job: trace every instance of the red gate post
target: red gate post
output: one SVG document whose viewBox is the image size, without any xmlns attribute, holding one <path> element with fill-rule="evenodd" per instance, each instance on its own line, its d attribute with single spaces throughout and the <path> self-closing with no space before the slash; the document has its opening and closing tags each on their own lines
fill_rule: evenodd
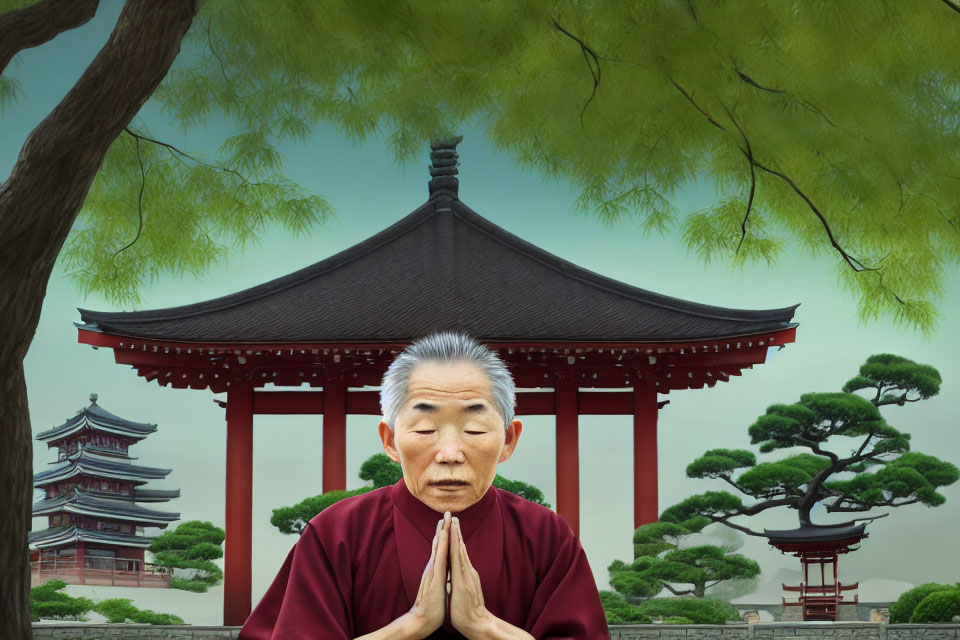
<svg viewBox="0 0 960 640">
<path fill-rule="evenodd" d="M 578 430 L 578 387 L 574 380 L 559 380 L 555 389 L 556 397 L 556 474 L 557 496 L 557 513 L 566 519 L 577 536 L 579 536 L 579 453 Z"/>
<path fill-rule="evenodd" d="M 223 608 L 224 626 L 238 626 L 243 624 L 251 612 L 252 488 L 253 436 L 253 390 L 251 384 L 233 382 L 228 391 L 226 412 L 227 428 L 226 475 L 226 499 L 225 512 L 226 530 L 224 568 L 224 593 Z"/>
<path fill-rule="evenodd" d="M 634 478 L 634 527 L 658 521 L 658 470 L 657 447 L 657 422 L 658 414 L 657 395 L 655 383 L 651 380 L 636 383 L 634 390 L 633 450 Z"/>
<path fill-rule="evenodd" d="M 323 389 L 322 470 L 322 491 L 346 490 L 346 395 L 347 389 L 345 383 L 338 381 L 330 381 L 325 384 Z"/>
</svg>

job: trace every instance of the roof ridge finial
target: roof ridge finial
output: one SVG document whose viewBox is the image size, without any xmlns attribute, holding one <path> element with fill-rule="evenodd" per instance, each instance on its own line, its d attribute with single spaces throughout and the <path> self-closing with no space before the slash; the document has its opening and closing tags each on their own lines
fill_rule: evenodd
<svg viewBox="0 0 960 640">
<path fill-rule="evenodd" d="M 462 141 L 463 135 L 441 138 L 431 141 L 431 164 L 429 168 L 431 179 L 428 186 L 431 197 L 439 191 L 445 191 L 454 197 L 458 197 L 458 188 L 459 182 L 457 178 L 459 161 L 456 147 Z"/>
<path fill-rule="evenodd" d="M 90 402 L 95 405 L 97 402 L 98 398 L 98 394 L 96 393 L 91 393 L 89 397 Z"/>
</svg>

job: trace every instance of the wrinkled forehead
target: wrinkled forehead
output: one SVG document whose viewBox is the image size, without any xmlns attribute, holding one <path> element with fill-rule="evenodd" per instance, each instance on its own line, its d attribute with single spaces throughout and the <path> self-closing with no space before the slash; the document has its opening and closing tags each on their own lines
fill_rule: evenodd
<svg viewBox="0 0 960 640">
<path fill-rule="evenodd" d="M 459 361 L 441 362 L 427 361 L 418 364 L 412 369 L 407 384 L 406 406 L 419 399 L 430 398 L 438 400 L 465 401 L 481 399 L 489 403 L 493 403 L 492 390 L 489 378 L 481 367 L 469 361 Z"/>
</svg>

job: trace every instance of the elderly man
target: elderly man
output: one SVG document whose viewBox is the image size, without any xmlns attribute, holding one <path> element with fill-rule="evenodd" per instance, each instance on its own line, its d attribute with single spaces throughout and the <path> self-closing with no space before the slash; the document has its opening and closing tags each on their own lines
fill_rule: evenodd
<svg viewBox="0 0 960 640">
<path fill-rule="evenodd" d="M 402 466 L 403 478 L 396 484 L 336 503 L 312 519 L 239 636 L 243 640 L 267 639 L 536 638 L 596 639 L 609 637 L 596 586 L 583 549 L 567 523 L 550 510 L 492 486 L 498 463 L 507 460 L 515 449 L 523 427 L 514 417 L 515 385 L 502 360 L 468 336 L 440 332 L 413 343 L 391 364 L 382 381 L 380 436 L 387 455 Z"/>
</svg>

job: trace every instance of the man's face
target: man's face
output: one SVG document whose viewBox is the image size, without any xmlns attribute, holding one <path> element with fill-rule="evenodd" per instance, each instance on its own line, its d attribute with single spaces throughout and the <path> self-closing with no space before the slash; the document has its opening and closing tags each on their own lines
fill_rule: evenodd
<svg viewBox="0 0 960 640">
<path fill-rule="evenodd" d="M 497 464 L 510 458 L 523 426 L 515 419 L 506 430 L 493 401 L 489 381 L 481 368 L 473 363 L 460 361 L 449 363 L 421 363 L 414 368 L 409 378 L 406 401 L 397 415 L 393 431 L 382 421 L 379 428 L 385 451 L 391 459 L 401 464 L 405 483 L 410 493 L 435 511 L 460 512 L 480 500 L 491 485 L 496 473 Z"/>
</svg>

